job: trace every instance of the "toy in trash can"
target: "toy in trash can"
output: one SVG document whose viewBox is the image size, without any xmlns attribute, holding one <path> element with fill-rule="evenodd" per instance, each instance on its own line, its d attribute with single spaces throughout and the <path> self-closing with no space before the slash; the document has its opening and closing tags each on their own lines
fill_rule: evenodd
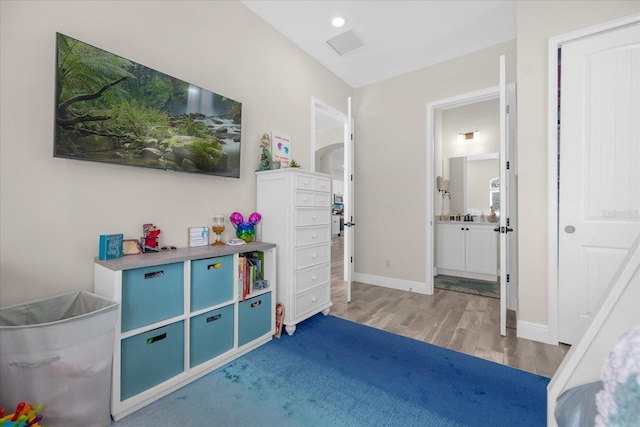
<svg viewBox="0 0 640 427">
<path fill-rule="evenodd" d="M 0 426 L 5 427 L 42 427 L 39 423 L 43 418 L 41 414 L 38 414 L 42 406 L 40 405 L 34 407 L 30 404 L 26 404 L 25 402 L 20 402 L 13 413 L 5 416 L 5 409 L 0 407 Z"/>
</svg>

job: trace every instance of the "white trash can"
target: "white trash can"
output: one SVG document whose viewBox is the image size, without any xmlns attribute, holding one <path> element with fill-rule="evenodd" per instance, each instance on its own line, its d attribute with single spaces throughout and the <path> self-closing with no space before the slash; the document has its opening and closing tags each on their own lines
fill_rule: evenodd
<svg viewBox="0 0 640 427">
<path fill-rule="evenodd" d="M 41 406 L 42 424 L 48 427 L 63 426 L 106 426 L 111 423 L 110 406 L 112 357 L 118 303 L 84 290 L 47 299 L 0 309 L 0 406 L 10 411 L 21 401 Z"/>
</svg>

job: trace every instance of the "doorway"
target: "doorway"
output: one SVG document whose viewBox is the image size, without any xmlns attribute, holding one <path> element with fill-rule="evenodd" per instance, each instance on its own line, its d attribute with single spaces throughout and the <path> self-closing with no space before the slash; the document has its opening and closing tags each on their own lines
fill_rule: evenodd
<svg viewBox="0 0 640 427">
<path fill-rule="evenodd" d="M 426 277 L 427 293 L 433 294 L 434 284 L 434 276 L 438 273 L 436 262 L 436 238 L 439 228 L 447 227 L 437 227 L 439 217 L 444 213 L 450 213 L 449 193 L 441 191 L 441 185 L 438 181 L 449 177 L 449 167 L 442 154 L 445 150 L 443 146 L 442 113 L 448 110 L 471 107 L 475 104 L 493 102 L 497 99 L 502 99 L 500 109 L 496 112 L 501 127 L 494 137 L 487 134 L 487 138 L 503 139 L 503 134 L 506 139 L 499 146 L 500 169 L 503 191 L 500 198 L 505 200 L 503 209 L 508 211 L 508 215 L 500 216 L 500 224 L 490 230 L 500 232 L 501 277 L 501 310 L 504 314 L 501 319 L 501 332 L 504 336 L 507 309 L 517 312 L 517 254 L 517 229 L 515 225 L 517 221 L 517 184 L 515 126 L 515 84 L 505 85 L 503 81 L 501 86 L 481 90 L 434 102 L 428 105 L 427 126 L 427 168 L 434 172 L 427 175 L 427 242 Z M 482 139 L 482 129 L 470 129 L 460 128 L 457 132 L 464 137 L 467 133 L 473 138 L 477 137 L 474 133 L 479 130 Z M 470 253 L 465 246 L 467 241 L 458 239 L 458 252 Z M 464 195 L 466 190 L 462 184 L 457 191 Z M 491 189 L 487 188 L 487 203 L 490 199 Z M 496 149 L 484 148 L 489 152 Z M 462 206 L 468 207 L 463 200 Z M 461 157 L 459 151 L 455 157 Z M 478 218 L 483 212 L 477 212 Z M 464 230 L 473 228 L 464 226 Z M 457 270 L 463 268 L 458 264 Z M 501 58 L 501 69 L 504 62 Z M 492 275 L 497 271 L 493 268 Z M 447 186 L 446 190 L 453 190 Z"/>
<path fill-rule="evenodd" d="M 312 97 L 311 112 L 311 121 L 312 125 L 311 134 L 311 170 L 329 175 L 332 179 L 332 251 L 331 264 L 332 274 L 342 274 L 346 285 L 346 303 L 351 301 L 351 270 L 353 250 L 348 247 L 352 245 L 353 235 L 345 239 L 347 221 L 345 220 L 352 194 L 352 188 L 347 188 L 348 184 L 346 177 L 353 175 L 352 167 L 347 163 L 351 160 L 346 157 L 348 148 L 345 144 L 345 136 L 352 133 L 348 124 L 350 113 L 346 115 L 318 99 Z M 347 107 L 350 109 L 350 99 Z"/>
<path fill-rule="evenodd" d="M 637 83 L 638 67 L 640 16 L 636 15 L 549 39 L 549 47 L 549 115 L 548 151 L 549 195 L 549 285 L 548 289 L 549 342 L 575 344 L 580 340 L 597 309 L 602 298 L 607 294 L 610 281 L 640 229 L 639 175 L 640 159 L 637 143 L 640 126 L 637 121 L 639 91 Z"/>
</svg>

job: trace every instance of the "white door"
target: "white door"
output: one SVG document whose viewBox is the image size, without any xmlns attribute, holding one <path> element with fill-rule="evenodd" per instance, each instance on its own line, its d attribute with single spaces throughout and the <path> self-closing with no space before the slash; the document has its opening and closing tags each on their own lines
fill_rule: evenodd
<svg viewBox="0 0 640 427">
<path fill-rule="evenodd" d="M 499 279 L 500 289 L 500 332 L 502 336 L 506 336 L 507 296 L 506 292 L 507 286 L 508 264 L 508 255 L 507 234 L 513 230 L 510 223 L 509 214 L 509 208 L 510 204 L 509 195 L 509 178 L 508 163 L 510 167 L 509 156 L 509 144 L 507 144 L 507 124 L 508 106 L 506 88 L 506 78 L 505 55 L 500 56 L 500 114 L 500 157 L 499 161 L 500 175 L 500 223 L 498 230 L 500 234 L 499 241 L 500 255 L 499 259 L 500 271 Z"/>
<path fill-rule="evenodd" d="M 559 341 L 575 345 L 584 333 L 612 277 L 634 240 L 640 233 L 640 77 L 640 24 L 633 24 L 561 45 L 559 206 L 558 229 L 558 275 Z"/>
<path fill-rule="evenodd" d="M 344 133 L 344 151 L 345 155 L 344 180 L 344 270 L 344 278 L 346 286 L 347 302 L 351 302 L 351 287 L 354 268 L 353 258 L 354 256 L 355 219 L 354 208 L 354 148 L 353 123 L 351 107 L 351 96 L 347 101 L 347 122 Z"/>
</svg>

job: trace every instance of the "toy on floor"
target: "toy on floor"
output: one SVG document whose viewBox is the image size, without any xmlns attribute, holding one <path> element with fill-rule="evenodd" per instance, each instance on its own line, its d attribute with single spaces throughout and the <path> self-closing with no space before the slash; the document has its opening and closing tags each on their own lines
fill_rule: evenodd
<svg viewBox="0 0 640 427">
<path fill-rule="evenodd" d="M 24 402 L 20 402 L 13 413 L 5 416 L 5 408 L 0 408 L 0 426 L 5 427 L 42 427 L 39 423 L 42 419 L 42 415 L 37 413 L 41 410 L 41 405 L 33 407 L 31 404 L 27 404 Z"/>
</svg>

